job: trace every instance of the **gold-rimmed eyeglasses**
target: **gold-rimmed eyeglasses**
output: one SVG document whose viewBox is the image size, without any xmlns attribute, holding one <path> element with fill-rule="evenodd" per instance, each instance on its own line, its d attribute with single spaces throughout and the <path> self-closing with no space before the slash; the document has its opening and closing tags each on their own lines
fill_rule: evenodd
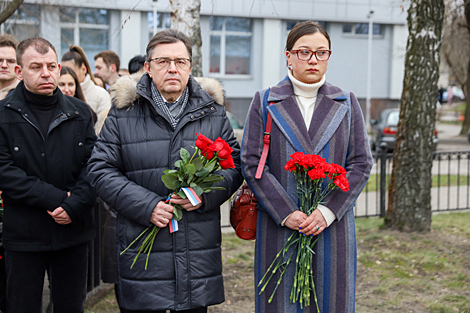
<svg viewBox="0 0 470 313">
<path fill-rule="evenodd" d="M 191 64 L 191 60 L 189 59 L 183 58 L 169 59 L 171 58 L 161 57 L 163 58 L 158 58 L 150 59 L 149 62 L 154 61 L 159 68 L 169 68 L 172 61 L 174 62 L 176 67 L 180 69 L 188 69 Z"/>
<path fill-rule="evenodd" d="M 331 50 L 320 50 L 314 51 L 307 49 L 301 49 L 297 50 L 290 50 L 290 53 L 292 53 L 296 54 L 298 59 L 304 61 L 309 61 L 315 53 L 316 60 L 320 61 L 327 61 L 332 53 Z"/>
</svg>

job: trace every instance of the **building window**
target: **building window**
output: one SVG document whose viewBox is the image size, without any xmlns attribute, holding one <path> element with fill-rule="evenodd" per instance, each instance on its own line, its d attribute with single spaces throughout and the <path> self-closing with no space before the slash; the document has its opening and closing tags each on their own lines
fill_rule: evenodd
<svg viewBox="0 0 470 313">
<path fill-rule="evenodd" d="M 78 45 L 82 47 L 89 62 L 93 65 L 94 56 L 100 52 L 109 48 L 109 24 L 110 22 L 109 11 L 102 9 L 76 8 L 72 7 L 59 7 L 61 34 L 61 55 L 65 53 L 69 48 L 70 45 Z"/>
<path fill-rule="evenodd" d="M 249 18 L 227 17 L 210 17 L 210 73 L 225 75 L 250 75 L 250 70 L 251 38 L 252 38 L 251 25 L 251 21 Z"/>
<path fill-rule="evenodd" d="M 157 32 L 162 30 L 171 28 L 171 14 L 169 13 L 158 13 L 157 11 Z M 149 40 L 155 35 L 153 31 L 154 21 L 153 16 L 153 12 L 148 12 L 147 14 L 148 26 L 149 36 Z"/>
<path fill-rule="evenodd" d="M 19 41 L 23 40 L 30 37 L 36 37 L 40 35 L 40 20 L 41 10 L 39 5 L 25 3 L 21 5 L 7 21 L 1 25 L 1 33 L 5 33 L 9 34 L 13 36 Z"/>
<path fill-rule="evenodd" d="M 353 24 L 349 23 L 347 24 L 343 24 L 343 32 L 344 34 L 355 35 L 368 35 L 369 31 L 369 23 L 357 23 Z M 382 36 L 383 34 L 383 29 L 382 24 L 373 24 L 372 32 L 374 36 Z"/>
</svg>

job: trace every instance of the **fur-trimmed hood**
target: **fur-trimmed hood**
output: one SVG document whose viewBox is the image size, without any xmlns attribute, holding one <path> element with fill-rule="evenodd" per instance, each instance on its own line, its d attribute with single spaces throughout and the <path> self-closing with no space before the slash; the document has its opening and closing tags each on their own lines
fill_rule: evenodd
<svg viewBox="0 0 470 313">
<path fill-rule="evenodd" d="M 112 104 L 119 109 L 134 105 L 135 101 L 142 96 L 142 92 L 150 91 L 144 82 L 149 80 L 148 73 L 135 73 L 135 74 L 124 76 L 118 79 L 115 84 L 111 88 L 111 94 Z M 197 83 L 201 88 L 204 91 L 217 103 L 224 106 L 224 91 L 220 82 L 213 78 L 199 77 L 194 77 L 190 76 L 190 85 Z M 192 86 L 193 89 L 198 87 Z"/>
</svg>

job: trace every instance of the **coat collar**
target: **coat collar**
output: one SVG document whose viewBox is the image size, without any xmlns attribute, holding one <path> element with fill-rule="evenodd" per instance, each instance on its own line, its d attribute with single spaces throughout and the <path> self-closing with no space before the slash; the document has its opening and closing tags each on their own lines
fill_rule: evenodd
<svg viewBox="0 0 470 313">
<path fill-rule="evenodd" d="M 22 114 L 26 111 L 31 111 L 27 108 L 24 96 L 23 87 L 24 89 L 24 82 L 21 80 L 17 87 L 12 92 L 11 96 L 8 97 L 4 102 L 5 107 L 15 110 Z M 57 90 L 58 94 L 58 106 L 63 114 L 64 114 L 69 118 L 74 117 L 79 115 L 79 111 L 78 111 L 76 106 L 69 100 L 67 98 L 60 90 Z"/>
<path fill-rule="evenodd" d="M 276 102 L 268 108 L 272 116 L 274 121 L 290 143 L 294 146 L 297 151 L 302 151 L 306 153 L 313 153 L 318 154 L 331 138 L 343 119 L 350 109 L 345 103 L 347 99 L 346 95 L 341 89 L 326 82 L 318 91 L 317 98 L 310 127 L 308 132 L 302 115 L 296 101 L 291 81 L 286 77 L 278 84 L 272 87 L 268 98 L 268 102 Z"/>
</svg>

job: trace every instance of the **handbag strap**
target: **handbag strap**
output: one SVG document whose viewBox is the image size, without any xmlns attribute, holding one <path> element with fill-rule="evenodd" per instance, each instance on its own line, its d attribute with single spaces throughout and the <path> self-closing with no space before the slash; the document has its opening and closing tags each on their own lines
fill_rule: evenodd
<svg viewBox="0 0 470 313">
<path fill-rule="evenodd" d="M 262 175 L 269 151 L 271 132 L 272 121 L 272 117 L 268 110 L 267 112 L 266 129 L 265 128 L 263 143 L 263 148 L 260 160 L 255 176 L 256 179 L 260 179 Z M 270 102 L 269 105 L 271 105 L 275 103 L 276 102 Z"/>
</svg>

